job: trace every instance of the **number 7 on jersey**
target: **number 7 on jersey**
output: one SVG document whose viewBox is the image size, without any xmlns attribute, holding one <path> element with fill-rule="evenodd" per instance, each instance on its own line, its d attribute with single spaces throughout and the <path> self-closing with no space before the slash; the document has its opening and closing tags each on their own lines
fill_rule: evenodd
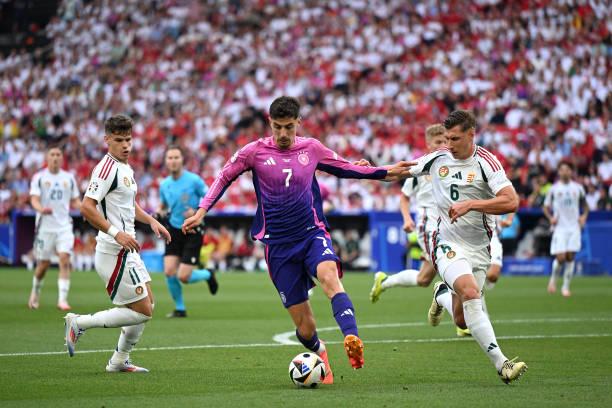
<svg viewBox="0 0 612 408">
<path fill-rule="evenodd" d="M 292 176 L 292 169 L 286 168 L 281 170 L 283 173 L 287 173 L 287 176 L 285 182 L 285 186 L 287 187 L 289 186 L 289 182 Z"/>
</svg>

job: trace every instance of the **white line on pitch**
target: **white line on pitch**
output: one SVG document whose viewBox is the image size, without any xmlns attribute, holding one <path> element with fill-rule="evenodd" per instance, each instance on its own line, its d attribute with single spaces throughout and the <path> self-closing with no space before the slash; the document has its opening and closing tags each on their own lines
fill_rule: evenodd
<svg viewBox="0 0 612 408">
<path fill-rule="evenodd" d="M 254 348 L 275 347 L 292 346 L 295 344 L 267 343 L 253 343 L 251 344 L 222 344 L 216 345 L 212 344 L 204 345 L 173 346 L 138 348 L 135 351 L 139 352 L 144 351 L 164 351 L 168 350 L 172 351 L 181 350 L 204 349 L 246 348 Z M 497 339 L 504 340 L 554 339 L 575 338 L 593 338 L 612 337 L 612 333 L 579 333 L 574 334 L 538 335 L 498 336 Z M 365 342 L 368 344 L 411 343 L 437 343 L 448 342 L 471 341 L 470 338 L 449 337 L 449 338 L 397 339 L 369 340 Z M 55 355 L 67 355 L 66 351 L 54 351 L 52 352 L 32 352 L 10 353 L 0 354 L 0 357 L 36 356 Z M 114 349 L 99 349 L 97 350 L 78 350 L 76 354 L 101 353 L 109 353 L 114 351 Z M 342 344 L 342 341 L 327 341 L 326 344 Z"/>
<path fill-rule="evenodd" d="M 581 322 L 585 322 L 612 321 L 612 317 L 595 317 L 593 318 L 545 318 L 523 319 L 505 319 L 492 321 L 493 324 L 517 324 L 540 323 L 558 323 Z M 393 323 L 371 324 L 360 324 L 358 329 L 381 328 L 408 327 L 421 327 L 431 325 L 427 322 L 407 322 L 403 323 Z M 295 330 L 277 334 L 273 336 L 273 341 L 286 345 L 299 345 L 300 343 L 290 338 L 295 336 Z M 317 328 L 317 332 L 335 331 L 339 328 L 336 326 L 331 326 L 329 327 Z M 441 325 L 451 325 L 451 321 L 441 322 Z"/>
</svg>

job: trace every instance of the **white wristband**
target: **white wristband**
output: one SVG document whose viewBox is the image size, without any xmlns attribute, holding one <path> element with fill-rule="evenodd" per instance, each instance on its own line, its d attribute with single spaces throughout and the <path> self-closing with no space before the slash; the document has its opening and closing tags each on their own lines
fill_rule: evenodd
<svg viewBox="0 0 612 408">
<path fill-rule="evenodd" d="M 116 236 L 120 231 L 118 228 L 111 224 L 107 231 L 107 234 L 112 236 L 114 239 Z"/>
</svg>

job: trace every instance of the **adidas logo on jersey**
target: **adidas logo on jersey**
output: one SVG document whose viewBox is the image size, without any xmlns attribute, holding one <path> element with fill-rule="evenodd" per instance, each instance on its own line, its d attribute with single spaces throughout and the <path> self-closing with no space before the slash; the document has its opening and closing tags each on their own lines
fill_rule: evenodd
<svg viewBox="0 0 612 408">
<path fill-rule="evenodd" d="M 327 255 L 333 255 L 333 253 L 330 248 L 327 248 L 322 254 L 322 256 Z"/>
<path fill-rule="evenodd" d="M 276 164 L 275 160 L 271 157 L 267 159 L 264 163 L 264 165 L 276 165 Z"/>
<path fill-rule="evenodd" d="M 457 172 L 459 173 L 454 173 L 456 174 L 452 175 L 452 178 L 459 179 L 457 180 L 462 180 L 462 176 L 461 172 Z"/>
</svg>

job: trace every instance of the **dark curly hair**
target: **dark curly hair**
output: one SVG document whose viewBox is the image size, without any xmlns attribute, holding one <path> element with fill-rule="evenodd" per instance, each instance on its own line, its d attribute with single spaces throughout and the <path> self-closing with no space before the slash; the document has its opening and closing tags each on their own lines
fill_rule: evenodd
<svg viewBox="0 0 612 408">
<path fill-rule="evenodd" d="M 104 125 L 106 135 L 116 134 L 117 135 L 126 135 L 131 133 L 134 122 L 129 116 L 121 114 L 110 116 L 105 122 Z"/>
<path fill-rule="evenodd" d="M 275 99 L 270 106 L 269 112 L 271 119 L 297 119 L 299 116 L 300 105 L 297 99 L 292 97 L 286 96 L 282 96 Z"/>
<path fill-rule="evenodd" d="M 456 110 L 451 113 L 445 120 L 443 124 L 448 131 L 456 126 L 461 125 L 461 130 L 465 131 L 471 128 L 476 128 L 476 119 L 474 115 L 471 111 L 463 110 Z"/>
</svg>

